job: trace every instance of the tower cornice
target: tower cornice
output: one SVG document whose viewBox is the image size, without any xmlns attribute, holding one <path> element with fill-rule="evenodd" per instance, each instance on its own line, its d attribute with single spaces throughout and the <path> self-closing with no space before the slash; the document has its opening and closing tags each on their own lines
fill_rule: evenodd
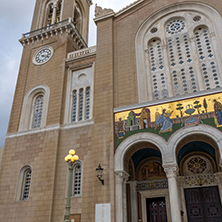
<svg viewBox="0 0 222 222">
<path fill-rule="evenodd" d="M 58 23 L 38 29 L 28 33 L 23 34 L 21 39 L 18 41 L 24 46 L 34 44 L 37 42 L 42 41 L 45 39 L 54 38 L 58 36 L 59 35 L 63 35 L 61 34 L 66 33 L 70 35 L 76 43 L 77 50 L 78 49 L 88 48 L 86 43 L 77 29 L 70 18 L 68 19 L 67 19 Z"/>
</svg>

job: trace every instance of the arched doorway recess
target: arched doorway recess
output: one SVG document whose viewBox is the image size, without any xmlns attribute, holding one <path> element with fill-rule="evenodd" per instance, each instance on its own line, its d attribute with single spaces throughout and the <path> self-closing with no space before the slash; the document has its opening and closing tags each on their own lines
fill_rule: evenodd
<svg viewBox="0 0 222 222">
<path fill-rule="evenodd" d="M 222 191 L 221 181 L 222 175 L 221 168 L 219 164 L 220 160 L 219 156 L 219 150 L 216 142 L 210 137 L 196 134 L 183 138 L 179 143 L 176 150 L 177 161 L 179 168 L 179 174 L 177 179 L 178 183 L 178 187 L 181 199 L 181 208 L 184 222 L 204 221 L 208 222 L 213 221 L 222 221 L 222 209 L 221 205 L 222 195 Z"/>
</svg>

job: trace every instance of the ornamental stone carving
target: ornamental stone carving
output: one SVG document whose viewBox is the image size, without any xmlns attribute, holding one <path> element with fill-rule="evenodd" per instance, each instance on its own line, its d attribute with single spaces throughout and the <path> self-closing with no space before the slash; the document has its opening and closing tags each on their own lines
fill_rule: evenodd
<svg viewBox="0 0 222 222">
<path fill-rule="evenodd" d="M 121 183 L 126 183 L 130 175 L 126 172 L 124 171 L 116 171 L 115 174 L 115 178 L 116 182 Z"/>
<path fill-rule="evenodd" d="M 176 178 L 178 173 L 178 167 L 176 166 L 164 166 L 164 170 L 166 173 L 166 175 L 168 179 L 172 178 Z"/>
<path fill-rule="evenodd" d="M 103 17 L 112 14 L 110 15 L 114 14 L 114 11 L 111 9 L 104 8 L 104 9 L 96 4 L 95 7 L 95 19 L 99 17 Z"/>
</svg>

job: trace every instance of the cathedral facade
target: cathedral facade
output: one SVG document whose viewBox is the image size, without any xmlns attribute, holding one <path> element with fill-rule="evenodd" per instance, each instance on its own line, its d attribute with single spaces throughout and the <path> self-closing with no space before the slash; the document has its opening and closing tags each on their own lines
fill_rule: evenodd
<svg viewBox="0 0 222 222">
<path fill-rule="evenodd" d="M 70 218 L 70 222 L 222 222 L 222 90 L 222 2 L 215 0 L 186 1 L 182 0 L 138 0 L 118 12 L 96 6 L 94 20 L 97 26 L 97 46 L 88 47 L 88 32 L 90 0 L 37 0 L 30 32 L 23 35 L 19 41 L 23 46 L 23 52 L 0 171 L 0 218 L 5 221 L 16 222 L 20 221 L 35 222 L 64 222 L 65 207 L 67 198 L 68 176 L 67 164 L 64 160 L 70 149 L 74 149 L 79 157 L 73 167 Z M 103 175 L 97 175 L 98 166 L 102 168 Z"/>
</svg>

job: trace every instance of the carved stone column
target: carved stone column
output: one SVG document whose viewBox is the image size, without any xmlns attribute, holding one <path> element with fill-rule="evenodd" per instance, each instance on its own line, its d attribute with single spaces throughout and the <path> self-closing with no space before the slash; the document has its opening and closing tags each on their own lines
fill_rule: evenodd
<svg viewBox="0 0 222 222">
<path fill-rule="evenodd" d="M 169 197 L 170 201 L 170 205 L 172 222 L 179 222 L 183 221 L 181 219 L 180 205 L 178 189 L 177 182 L 177 174 L 178 170 L 177 166 L 164 166 L 164 169 L 166 173 L 168 180 Z"/>
<path fill-rule="evenodd" d="M 57 5 L 58 4 L 54 4 L 53 7 L 53 11 L 52 20 L 51 24 L 54 24 L 56 21 Z"/>
<path fill-rule="evenodd" d="M 162 50 L 164 62 L 165 75 L 167 76 L 171 76 L 169 64 L 168 66 L 168 56 L 167 49 L 168 45 L 167 44 L 163 44 L 162 46 Z M 175 93 L 174 93 L 172 85 L 170 79 L 167 78 L 167 83 L 168 97 L 170 97 L 174 96 Z"/>
<path fill-rule="evenodd" d="M 219 172 L 214 174 L 215 178 L 216 182 L 217 181 L 219 193 L 220 195 L 220 199 L 222 203 L 222 173 L 220 172 Z"/>
<path fill-rule="evenodd" d="M 137 184 L 137 181 L 131 181 L 133 182 L 129 182 L 130 186 L 130 190 L 131 204 L 131 214 L 132 222 L 137 221 L 138 219 L 138 209 L 137 202 L 138 204 L 137 196 L 137 192 L 136 188 Z"/>
<path fill-rule="evenodd" d="M 129 174 L 124 171 L 116 171 L 115 174 L 115 184 L 116 202 L 116 222 L 126 222 L 127 220 L 127 214 L 126 209 L 127 211 L 126 196 L 126 183 L 128 179 L 129 175 Z"/>
</svg>

